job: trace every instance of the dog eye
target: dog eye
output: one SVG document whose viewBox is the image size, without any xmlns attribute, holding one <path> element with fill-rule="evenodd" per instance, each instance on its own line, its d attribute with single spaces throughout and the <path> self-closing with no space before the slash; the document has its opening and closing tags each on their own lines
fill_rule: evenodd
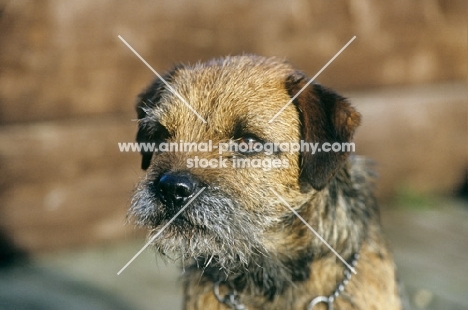
<svg viewBox="0 0 468 310">
<path fill-rule="evenodd" d="M 263 147 L 262 141 L 258 138 L 254 136 L 248 135 L 246 135 L 235 140 L 238 145 L 238 149 L 239 153 L 244 154 L 251 154 L 258 153 L 262 151 Z"/>
</svg>

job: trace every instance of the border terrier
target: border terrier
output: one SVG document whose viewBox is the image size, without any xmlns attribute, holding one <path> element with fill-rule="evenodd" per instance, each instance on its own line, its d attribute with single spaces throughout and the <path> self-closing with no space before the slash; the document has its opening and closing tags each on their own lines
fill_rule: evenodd
<svg viewBox="0 0 468 310">
<path fill-rule="evenodd" d="M 318 84 L 308 83 L 309 79 L 282 59 L 244 55 L 223 58 L 193 65 L 179 65 L 154 82 L 140 94 L 136 108 L 138 115 L 137 142 L 159 144 L 209 141 L 214 145 L 229 142 L 229 148 L 221 155 L 228 161 L 257 159 L 263 162 L 268 158 L 285 164 L 268 169 L 249 166 L 206 167 L 187 165 L 189 159 L 204 158 L 209 161 L 220 159 L 220 152 L 214 148 L 208 151 L 193 149 L 184 152 L 142 151 L 142 167 L 147 173 L 137 186 L 128 215 L 137 225 L 148 227 L 151 235 L 159 234 L 152 243 L 159 253 L 172 259 L 180 259 L 184 266 L 184 310 L 241 309 L 314 309 L 401 309 L 394 262 L 381 231 L 377 206 L 372 191 L 374 174 L 367 160 L 350 154 L 348 150 L 325 152 L 275 150 L 269 154 L 250 147 L 241 149 L 241 145 L 273 142 L 330 143 L 350 143 L 362 117 L 347 100 L 331 90 Z"/>
</svg>

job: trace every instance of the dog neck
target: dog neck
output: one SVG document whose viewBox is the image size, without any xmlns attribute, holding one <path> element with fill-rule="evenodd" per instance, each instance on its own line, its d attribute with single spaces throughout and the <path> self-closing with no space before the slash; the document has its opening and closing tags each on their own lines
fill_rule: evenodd
<svg viewBox="0 0 468 310">
<path fill-rule="evenodd" d="M 316 305 L 321 304 L 326 304 L 329 309 L 333 309 L 336 298 L 340 296 L 344 291 L 347 285 L 350 281 L 355 267 L 357 263 L 359 257 L 359 253 L 355 253 L 352 257 L 352 260 L 347 263 L 349 265 L 344 270 L 343 275 L 343 279 L 336 286 L 332 293 L 327 295 L 321 295 L 317 296 L 310 300 L 308 304 L 307 309 L 313 310 Z M 213 287 L 213 292 L 218 302 L 224 304 L 233 309 L 240 310 L 247 310 L 247 308 L 244 304 L 240 299 L 240 295 L 234 290 L 229 291 L 228 293 L 224 295 L 220 294 L 220 288 L 221 282 L 216 282 Z"/>
<path fill-rule="evenodd" d="M 368 222 L 376 220 L 378 216 L 375 202 L 369 187 L 369 180 L 373 177 L 361 165 L 366 164 L 352 160 L 343 167 L 326 188 L 319 192 L 306 204 L 300 208 L 299 213 L 312 227 L 316 227 L 318 234 L 347 261 L 351 261 L 353 256 L 358 253 L 362 242 L 366 237 Z M 267 256 L 259 254 L 252 258 L 248 265 L 242 266 L 236 266 L 228 271 L 220 270 L 216 263 L 216 256 L 208 267 L 198 268 L 204 264 L 196 264 L 192 266 L 192 271 L 202 273 L 203 278 L 214 284 L 219 283 L 242 295 L 257 296 L 263 296 L 263 300 L 272 300 L 275 296 L 284 294 L 287 289 L 321 278 L 318 274 L 322 272 L 334 273 L 338 278 L 343 275 L 344 267 L 333 253 L 312 233 L 307 233 L 305 238 L 309 238 L 301 244 L 310 244 L 309 249 L 302 249 L 300 253 L 292 253 L 286 258 L 280 258 L 276 255 Z M 317 214 L 322 215 L 317 220 Z M 320 221 L 323 225 L 316 225 Z"/>
</svg>

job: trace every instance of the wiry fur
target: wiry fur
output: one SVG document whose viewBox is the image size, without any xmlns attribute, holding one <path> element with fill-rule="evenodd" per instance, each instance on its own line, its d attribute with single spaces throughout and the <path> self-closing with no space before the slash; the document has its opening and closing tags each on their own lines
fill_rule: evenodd
<svg viewBox="0 0 468 310">
<path fill-rule="evenodd" d="M 343 275 L 343 266 L 330 251 L 284 204 L 271 190 L 275 191 L 309 223 L 344 259 L 349 260 L 354 253 L 361 252 L 357 274 L 335 303 L 335 309 L 400 309 L 392 260 L 380 232 L 377 207 L 372 194 L 373 176 L 366 160 L 356 157 L 348 158 L 348 153 L 294 154 L 279 152 L 269 156 L 289 160 L 289 167 L 267 171 L 260 169 L 216 169 L 186 168 L 186 159 L 198 155 L 208 159 L 220 157 L 216 150 L 211 153 L 192 152 L 184 153 L 143 153 L 142 167 L 148 172 L 136 189 L 129 214 L 138 225 L 145 226 L 154 234 L 176 213 L 173 206 L 161 202 L 154 189 L 165 172 L 189 173 L 205 190 L 190 205 L 153 243 L 160 253 L 180 256 L 191 265 L 186 270 L 186 309 L 224 309 L 213 294 L 213 283 L 222 282 L 222 290 L 235 289 L 248 309 L 304 309 L 313 297 L 330 294 Z M 361 117 L 343 97 L 317 84 L 311 85 L 269 125 L 268 121 L 307 83 L 307 78 L 283 60 L 253 56 L 237 56 L 224 58 L 192 66 L 177 66 L 165 76 L 169 84 L 208 122 L 203 124 L 191 110 L 160 81 L 156 81 L 140 95 L 137 107 L 139 119 L 138 142 L 182 141 L 219 143 L 252 135 L 261 141 L 296 142 L 301 139 L 311 142 L 350 142 Z M 221 155 L 227 158 L 251 156 L 230 152 Z M 260 153 L 255 157 L 266 158 L 266 154 Z"/>
</svg>

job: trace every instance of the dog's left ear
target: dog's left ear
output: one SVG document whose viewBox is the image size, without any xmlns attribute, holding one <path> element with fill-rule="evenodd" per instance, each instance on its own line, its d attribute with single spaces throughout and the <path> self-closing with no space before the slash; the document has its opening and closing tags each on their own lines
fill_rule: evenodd
<svg viewBox="0 0 468 310">
<path fill-rule="evenodd" d="M 300 157 L 301 170 L 300 179 L 312 185 L 315 189 L 320 190 L 325 187 L 344 163 L 349 154 L 342 146 L 340 152 L 335 152 L 330 148 L 335 143 L 343 144 L 351 141 L 356 128 L 360 125 L 361 115 L 353 108 L 347 100 L 333 91 L 318 84 L 310 84 L 295 98 L 294 102 L 299 112 L 301 124 L 301 139 L 308 143 L 319 143 L 318 146 L 321 150 L 312 155 L 311 148 L 309 152 L 302 150 Z M 307 80 L 302 74 L 295 74 L 286 79 L 286 88 L 290 96 L 293 97 L 307 84 Z M 329 152 L 324 152 L 323 147 L 325 142 L 330 144 L 326 147 L 331 149 Z"/>
<path fill-rule="evenodd" d="M 158 125 L 151 122 L 149 123 L 144 121 L 146 117 L 159 103 L 161 98 L 161 94 L 164 89 L 165 85 L 161 79 L 157 78 L 142 92 L 138 96 L 135 108 L 138 116 L 139 124 L 136 139 L 138 143 L 154 143 L 157 137 L 154 137 L 152 133 L 156 131 Z M 141 152 L 142 157 L 141 168 L 146 171 L 150 165 L 153 154 L 153 152 L 142 149 Z M 172 82 L 177 71 L 183 67 L 183 65 L 175 65 L 169 72 L 164 75 L 164 80 L 168 83 Z M 165 132 L 164 127 L 159 131 Z"/>
<path fill-rule="evenodd" d="M 151 135 L 146 125 L 142 120 L 146 117 L 150 110 L 153 109 L 160 99 L 160 91 L 163 85 L 159 79 L 154 80 L 150 86 L 140 93 L 137 99 L 137 103 L 135 107 L 137 114 L 139 122 L 136 140 L 139 143 L 148 143 L 152 142 Z M 149 167 L 153 153 L 153 152 L 142 149 L 140 152 L 142 156 L 141 168 L 145 170 Z"/>
</svg>

